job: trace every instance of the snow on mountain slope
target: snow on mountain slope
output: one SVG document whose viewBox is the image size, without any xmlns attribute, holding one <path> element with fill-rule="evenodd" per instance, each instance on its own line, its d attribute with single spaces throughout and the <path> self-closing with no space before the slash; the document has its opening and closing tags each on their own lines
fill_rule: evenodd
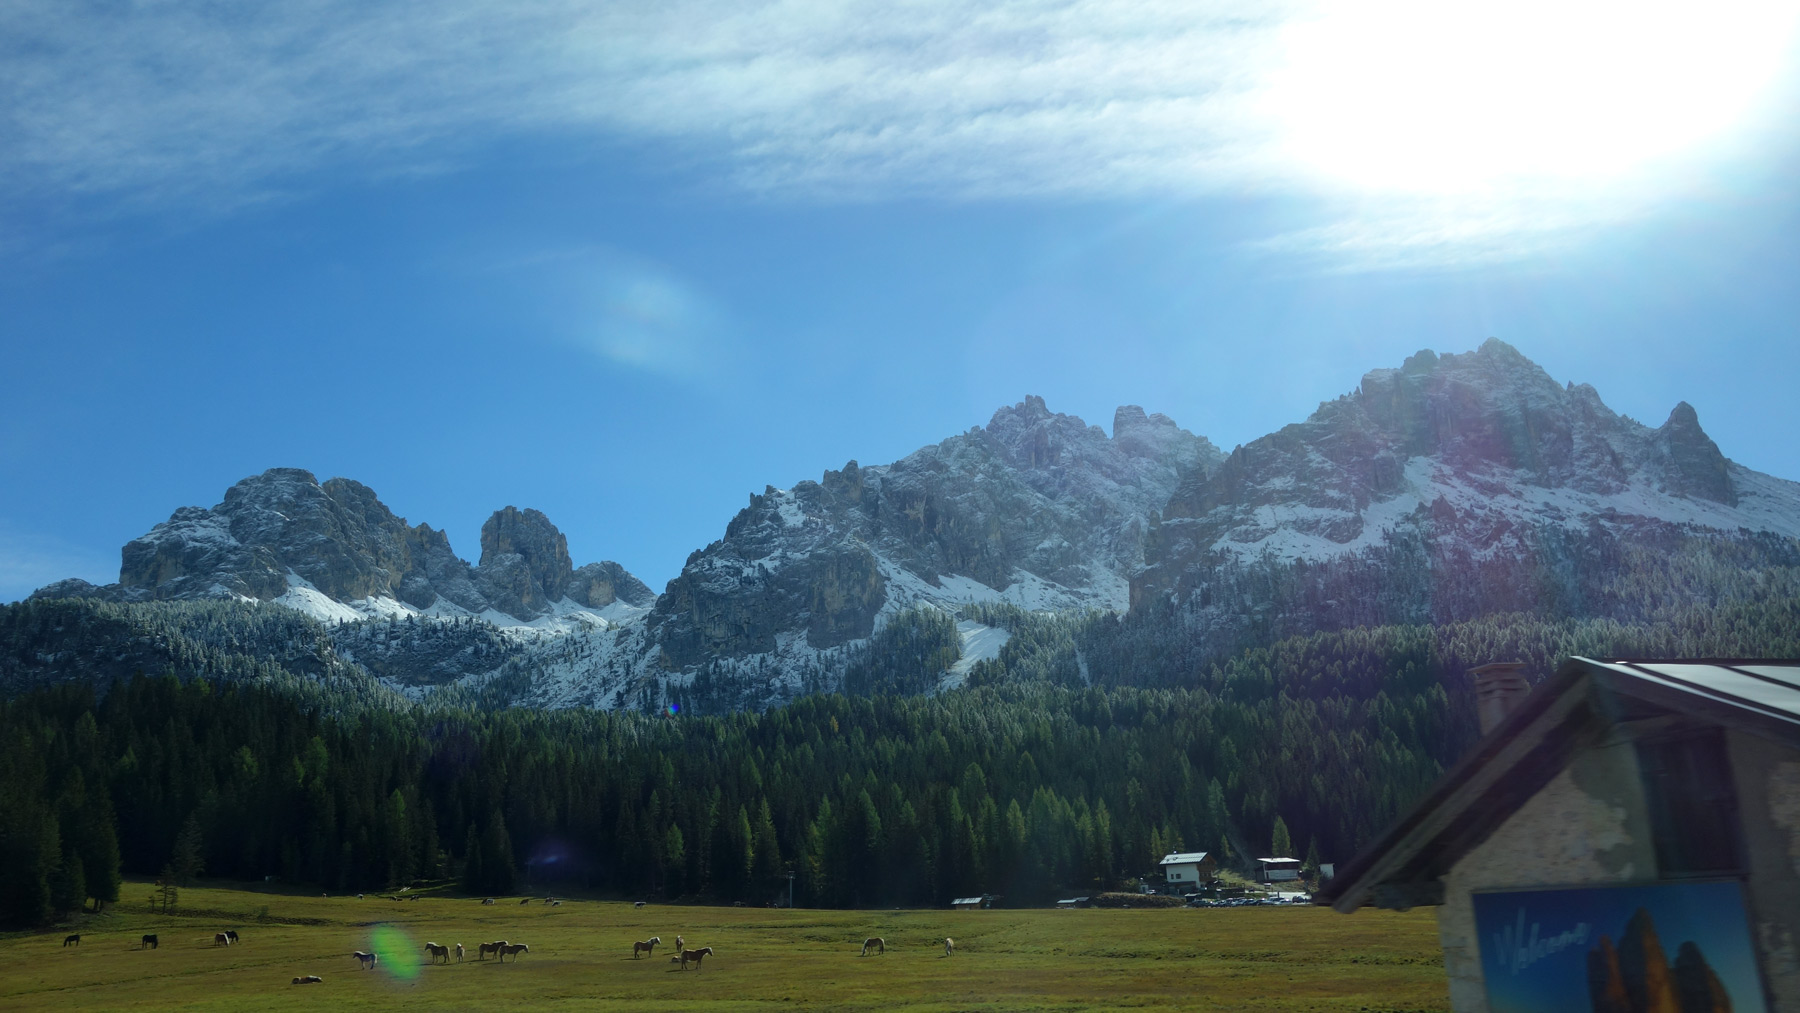
<svg viewBox="0 0 1800 1013">
<path fill-rule="evenodd" d="M 855 462 L 788 489 L 767 488 L 729 523 L 723 539 L 694 554 L 645 620 L 665 666 L 674 673 L 712 672 L 711 686 L 728 697 L 731 679 L 742 680 L 740 704 L 760 706 L 821 680 L 829 688 L 844 651 L 868 640 L 897 611 L 923 605 L 952 610 L 971 601 L 1008 601 L 1033 610 L 1121 609 L 1128 601 L 1128 574 L 1140 565 L 1150 518 L 1187 474 L 1221 460 L 1212 444 L 1132 405 L 1118 410 L 1112 435 L 1073 416 L 1051 413 L 1039 397 L 997 411 L 988 425 L 922 449 L 893 464 L 862 467 Z"/>
<path fill-rule="evenodd" d="M 1684 402 L 1655 430 L 1610 411 L 1591 386 L 1558 383 L 1511 347 L 1492 339 L 1472 353 L 1441 356 L 1421 351 L 1398 369 L 1372 370 L 1357 391 L 1321 406 L 1309 419 L 1237 448 L 1217 469 L 1193 473 L 1172 496 L 1147 543 L 1145 566 L 1132 576 L 1132 605 L 1172 595 L 1230 628 L 1298 630 L 1354 622 L 1434 622 L 1504 610 L 1603 612 L 1616 594 L 1608 584 L 1629 567 L 1655 565 L 1644 553 L 1699 542 L 1800 537 L 1800 486 L 1727 461 Z M 1249 621 L 1252 611 L 1278 619 Z"/>
</svg>

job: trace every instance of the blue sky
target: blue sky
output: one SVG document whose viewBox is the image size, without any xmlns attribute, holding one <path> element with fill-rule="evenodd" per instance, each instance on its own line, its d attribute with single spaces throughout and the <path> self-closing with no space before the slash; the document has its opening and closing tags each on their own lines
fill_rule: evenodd
<svg viewBox="0 0 1800 1013">
<path fill-rule="evenodd" d="M 1800 480 L 1800 194 L 1800 91 L 1792 5 L 1742 0 L 1692 7 L 1598 2 L 1437 5 L 1402 1 L 1211 6 L 1147 3 L 594 5 L 548 0 L 504 4 L 86 4 L 25 0 L 0 12 L 0 600 L 66 575 L 115 580 L 119 546 L 186 504 L 213 505 L 233 481 L 275 465 L 361 479 L 408 520 L 447 527 L 458 552 L 473 559 L 481 520 L 506 503 L 541 508 L 568 534 L 575 561 L 616 558 L 658 588 L 765 484 L 785 486 L 848 460 L 883 463 L 972 426 L 1030 392 L 1102 426 L 1122 402 L 1164 412 L 1227 449 L 1291 422 L 1421 347 L 1460 352 L 1498 335 L 1563 379 L 1595 384 L 1612 407 L 1655 426 L 1683 398 L 1734 460 Z"/>
</svg>

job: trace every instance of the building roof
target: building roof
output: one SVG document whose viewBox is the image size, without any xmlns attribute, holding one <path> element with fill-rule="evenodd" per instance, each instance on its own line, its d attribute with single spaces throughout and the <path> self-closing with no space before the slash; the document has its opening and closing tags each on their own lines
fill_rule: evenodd
<svg viewBox="0 0 1800 1013">
<path fill-rule="evenodd" d="M 953 899 L 952 905 L 975 904 L 979 904 L 988 899 L 987 895 L 973 897 Z"/>
<path fill-rule="evenodd" d="M 1198 864 L 1203 862 L 1208 858 L 1209 852 L 1193 852 L 1189 853 L 1171 853 L 1162 859 L 1159 864 L 1165 866 L 1179 864 Z"/>
<path fill-rule="evenodd" d="M 1622 726 L 1647 731 L 1694 718 L 1800 747 L 1800 661 L 1723 659 L 1687 660 L 1600 660 L 1569 658 L 1436 783 L 1429 793 L 1381 837 L 1346 865 L 1316 899 L 1346 913 L 1365 904 L 1401 908 L 1442 902 L 1442 875 L 1566 767 L 1576 752 L 1597 743 Z"/>
<path fill-rule="evenodd" d="M 1284 864 L 1289 863 L 1296 864 L 1300 864 L 1298 859 L 1287 857 L 1265 857 L 1255 859 L 1255 861 L 1265 864 L 1275 864 L 1279 863 Z"/>
</svg>

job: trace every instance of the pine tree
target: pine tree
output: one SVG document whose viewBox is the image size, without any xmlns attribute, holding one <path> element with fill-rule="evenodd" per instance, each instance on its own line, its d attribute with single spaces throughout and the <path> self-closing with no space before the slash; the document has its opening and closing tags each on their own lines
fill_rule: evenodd
<svg viewBox="0 0 1800 1013">
<path fill-rule="evenodd" d="M 1274 819 L 1272 832 L 1270 857 L 1292 857 L 1293 847 L 1288 827 L 1283 819 L 1278 814 Z"/>
<path fill-rule="evenodd" d="M 73 852 L 65 852 L 51 883 L 51 905 L 53 913 L 62 914 L 78 910 L 86 906 L 87 886 L 81 858 Z"/>
<path fill-rule="evenodd" d="M 486 894 L 488 885 L 482 854 L 483 842 L 475 824 L 471 823 L 467 830 L 465 845 L 465 856 L 462 883 L 464 892 L 473 895 Z"/>
<path fill-rule="evenodd" d="M 175 840 L 171 864 L 174 882 L 178 886 L 188 886 L 205 868 L 202 831 L 196 814 L 191 812 Z"/>
<path fill-rule="evenodd" d="M 492 812 L 482 844 L 482 870 L 486 887 L 482 892 L 495 895 L 511 893 L 517 884 L 517 874 L 511 842 L 500 812 L 496 809 Z"/>
</svg>

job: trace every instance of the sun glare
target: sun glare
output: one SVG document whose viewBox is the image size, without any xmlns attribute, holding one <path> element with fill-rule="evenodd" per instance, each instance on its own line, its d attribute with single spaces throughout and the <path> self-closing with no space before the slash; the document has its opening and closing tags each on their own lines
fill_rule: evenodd
<svg viewBox="0 0 1800 1013">
<path fill-rule="evenodd" d="M 1289 30 L 1283 79 L 1274 91 L 1273 117 L 1283 126 L 1289 156 L 1307 172 L 1359 189 L 1452 194 L 1523 185 L 1599 181 L 1630 175 L 1664 159 L 1700 152 L 1742 123 L 1781 73 L 1792 47 L 1800 6 L 1790 1 L 1720 0 L 1703 5 L 1609 0 L 1511 0 L 1505 3 L 1380 0 L 1374 3 L 1335 4 Z"/>
</svg>

